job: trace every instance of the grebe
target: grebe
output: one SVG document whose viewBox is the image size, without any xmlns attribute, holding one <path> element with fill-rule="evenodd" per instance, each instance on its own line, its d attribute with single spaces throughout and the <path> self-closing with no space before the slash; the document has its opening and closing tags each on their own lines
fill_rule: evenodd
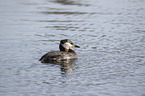
<svg viewBox="0 0 145 96">
<path fill-rule="evenodd" d="M 41 61 L 43 63 L 48 63 L 59 62 L 72 59 L 77 59 L 77 53 L 73 50 L 70 48 L 74 47 L 81 48 L 78 46 L 73 44 L 73 42 L 68 39 L 63 39 L 65 40 L 61 40 L 59 46 L 60 51 L 55 51 L 49 52 L 42 56 L 39 61 Z"/>
</svg>

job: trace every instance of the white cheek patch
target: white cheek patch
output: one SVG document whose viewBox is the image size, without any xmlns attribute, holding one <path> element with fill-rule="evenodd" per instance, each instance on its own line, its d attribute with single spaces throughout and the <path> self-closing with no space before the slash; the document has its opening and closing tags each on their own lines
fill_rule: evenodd
<svg viewBox="0 0 145 96">
<path fill-rule="evenodd" d="M 64 43 L 66 44 L 62 44 L 63 47 L 67 49 L 69 49 L 73 46 L 69 43 Z"/>
</svg>

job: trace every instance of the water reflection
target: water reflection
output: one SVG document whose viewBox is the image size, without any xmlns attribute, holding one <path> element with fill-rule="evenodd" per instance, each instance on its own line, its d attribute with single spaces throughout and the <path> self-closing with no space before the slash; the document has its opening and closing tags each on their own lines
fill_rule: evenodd
<svg viewBox="0 0 145 96">
<path fill-rule="evenodd" d="M 44 64 L 51 64 L 60 65 L 61 75 L 63 77 L 69 78 L 73 73 L 73 70 L 75 69 L 73 69 L 75 66 L 76 65 L 75 62 L 76 59 L 69 59 L 71 60 L 58 61 L 60 62 L 56 61 L 51 62 L 47 63 Z"/>
<path fill-rule="evenodd" d="M 58 3 L 65 5 L 72 5 L 85 6 L 89 6 L 89 4 L 82 4 L 77 0 L 56 0 L 53 2 Z"/>
<path fill-rule="evenodd" d="M 74 64 L 75 59 L 71 59 L 73 60 L 68 60 L 65 62 L 61 62 L 60 66 L 61 72 L 62 75 L 60 76 L 65 77 L 69 77 L 72 73 L 73 75 L 73 69 L 75 66 L 75 62 Z"/>
<path fill-rule="evenodd" d="M 72 14 L 76 15 L 87 14 L 86 12 L 74 12 L 62 11 L 56 11 L 58 10 L 51 12 L 52 11 L 46 12 L 42 12 L 40 13 L 47 14 L 52 14 L 57 15 L 61 14 L 68 15 L 74 15 Z"/>
<path fill-rule="evenodd" d="M 74 1 L 70 0 L 55 0 L 56 3 L 60 3 L 66 5 L 74 5 L 76 3 Z"/>
</svg>

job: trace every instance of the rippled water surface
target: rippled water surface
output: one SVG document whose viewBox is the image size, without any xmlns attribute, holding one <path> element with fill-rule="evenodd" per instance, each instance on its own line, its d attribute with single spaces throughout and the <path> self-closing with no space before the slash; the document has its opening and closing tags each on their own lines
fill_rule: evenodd
<svg viewBox="0 0 145 96">
<path fill-rule="evenodd" d="M 1 0 L 0 7 L 0 95 L 3 96 L 145 96 L 145 25 L 145 0 L 5 0 Z M 79 59 L 67 65 L 42 64 L 38 61 L 41 56 L 47 52 L 53 50 L 58 50 L 59 40 L 68 38 L 81 47 L 80 49 L 74 49 L 78 54 Z"/>
</svg>

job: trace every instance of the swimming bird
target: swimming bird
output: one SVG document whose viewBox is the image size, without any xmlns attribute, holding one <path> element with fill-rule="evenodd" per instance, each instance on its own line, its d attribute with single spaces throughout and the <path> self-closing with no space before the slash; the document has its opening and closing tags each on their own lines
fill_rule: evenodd
<svg viewBox="0 0 145 96">
<path fill-rule="evenodd" d="M 68 39 L 63 39 L 65 40 L 61 40 L 59 46 L 59 50 L 61 51 L 55 51 L 49 52 L 42 56 L 39 61 L 41 61 L 43 63 L 50 63 L 59 62 L 72 59 L 77 59 L 77 54 L 74 50 L 70 49 L 73 47 L 80 48 L 79 46 L 73 44 L 73 42 Z"/>
</svg>

